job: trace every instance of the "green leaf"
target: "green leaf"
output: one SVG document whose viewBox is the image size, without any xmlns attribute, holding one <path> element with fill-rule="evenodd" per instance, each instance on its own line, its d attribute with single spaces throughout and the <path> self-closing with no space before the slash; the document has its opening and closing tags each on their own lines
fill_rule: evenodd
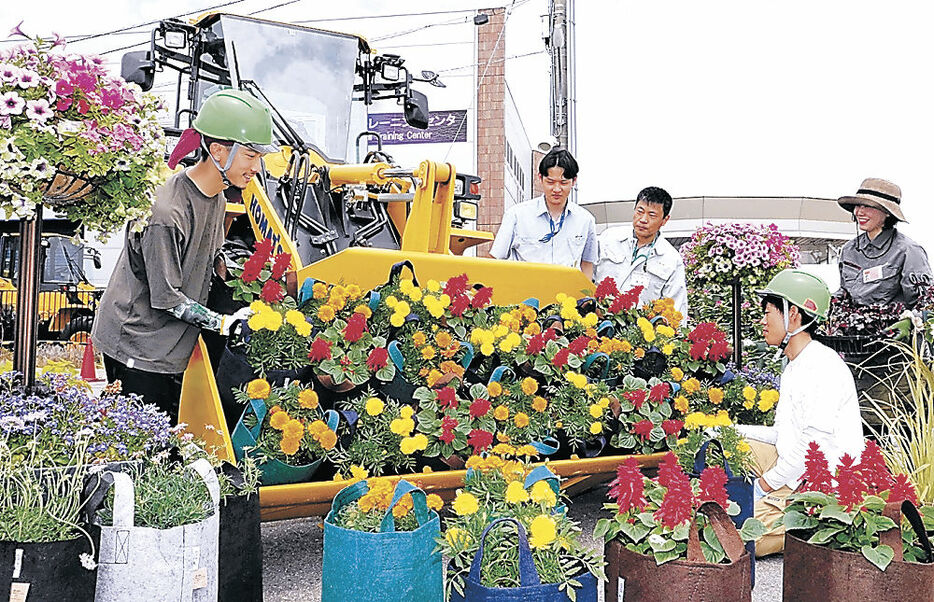
<svg viewBox="0 0 934 602">
<path fill-rule="evenodd" d="M 860 551 L 864 557 L 881 570 L 884 571 L 894 558 L 894 552 L 891 547 L 883 544 L 876 547 L 868 545 L 862 546 Z"/>
<path fill-rule="evenodd" d="M 865 498 L 862 504 L 862 507 L 875 512 L 882 512 L 885 506 L 886 501 L 877 496 L 870 495 Z"/>
<path fill-rule="evenodd" d="M 722 550 L 718 551 L 702 540 L 700 544 L 702 552 L 706 561 L 713 564 L 719 564 L 724 559 L 725 555 Z"/>
<path fill-rule="evenodd" d="M 809 529 L 818 525 L 818 519 L 814 517 L 808 516 L 800 512 L 786 510 L 781 523 L 786 527 L 787 530 L 794 530 Z"/>
<path fill-rule="evenodd" d="M 599 539 L 604 538 L 608 531 L 610 526 L 610 519 L 603 518 L 598 520 L 595 526 L 593 533 L 593 539 Z"/>
<path fill-rule="evenodd" d="M 640 522 L 630 523 L 628 521 L 621 524 L 619 530 L 635 543 L 639 542 L 643 539 L 650 533 L 651 529 Z"/>
<path fill-rule="evenodd" d="M 675 548 L 676 544 L 674 540 L 666 538 L 660 541 L 652 539 L 658 537 L 658 536 L 653 535 L 653 536 L 649 538 L 649 543 L 652 549 L 655 553 L 671 551 Z"/>
<path fill-rule="evenodd" d="M 670 561 L 678 559 L 681 554 L 673 550 L 670 551 L 658 552 L 657 551 L 654 555 L 657 565 L 660 565 Z"/>
<path fill-rule="evenodd" d="M 848 512 L 841 506 L 837 504 L 833 504 L 823 508 L 819 516 L 820 519 L 831 518 L 848 525 L 853 523 L 853 519 L 856 512 L 854 511 Z"/>
<path fill-rule="evenodd" d="M 802 502 L 809 505 L 815 505 L 826 506 L 835 504 L 835 498 L 827 494 L 816 491 L 806 491 L 808 492 L 796 493 L 788 499 L 798 502 Z"/>
<path fill-rule="evenodd" d="M 652 528 L 656 526 L 656 522 L 654 518 L 653 513 L 649 512 L 643 512 L 637 515 L 637 516 L 641 523 L 647 527 Z"/>
<path fill-rule="evenodd" d="M 839 533 L 844 528 L 840 527 L 827 527 L 819 530 L 806 541 L 809 543 L 819 545 L 824 545 L 833 539 L 835 535 Z"/>
<path fill-rule="evenodd" d="M 675 527 L 672 531 L 672 539 L 678 541 L 684 541 L 688 539 L 690 530 L 692 526 L 690 523 L 681 523 Z"/>
<path fill-rule="evenodd" d="M 745 541 L 752 541 L 757 540 L 763 536 L 769 529 L 759 520 L 755 518 L 747 518 L 744 522 L 739 532 L 741 538 Z"/>
</svg>

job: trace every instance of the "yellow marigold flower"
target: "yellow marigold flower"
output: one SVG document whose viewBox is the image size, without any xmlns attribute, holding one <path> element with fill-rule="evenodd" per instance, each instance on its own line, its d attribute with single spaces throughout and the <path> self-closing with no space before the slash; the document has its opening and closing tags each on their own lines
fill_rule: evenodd
<svg viewBox="0 0 934 602">
<path fill-rule="evenodd" d="M 247 384 L 247 395 L 252 399 L 265 399 L 269 396 L 271 389 L 270 384 L 264 379 L 254 379 Z"/>
<path fill-rule="evenodd" d="M 328 428 L 325 422 L 321 420 L 315 420 L 307 425 L 307 429 L 310 434 L 315 437 L 319 435 Z"/>
<path fill-rule="evenodd" d="M 412 336 L 412 342 L 416 347 L 420 347 L 425 345 L 427 338 L 424 332 L 420 331 L 416 331 Z"/>
<path fill-rule="evenodd" d="M 364 315 L 368 319 L 372 317 L 372 311 L 367 304 L 358 304 L 354 309 L 354 313 L 358 313 Z"/>
<path fill-rule="evenodd" d="M 487 388 L 489 397 L 493 398 L 497 397 L 501 395 L 503 391 L 502 385 L 498 381 L 490 382 Z"/>
<path fill-rule="evenodd" d="M 492 330 L 494 337 L 499 338 L 505 337 L 509 332 L 509 328 L 502 324 L 497 324 Z"/>
<path fill-rule="evenodd" d="M 404 437 L 400 442 L 400 450 L 403 454 L 408 455 L 415 453 L 416 449 L 416 443 L 414 437 Z"/>
<path fill-rule="evenodd" d="M 665 324 L 660 324 L 656 329 L 657 334 L 669 338 L 673 337 L 675 334 L 675 330 L 669 326 Z"/>
<path fill-rule="evenodd" d="M 336 315 L 335 309 L 330 305 L 325 304 L 320 307 L 317 312 L 317 317 L 324 322 L 330 322 L 334 320 Z"/>
<path fill-rule="evenodd" d="M 669 343 L 662 345 L 662 353 L 665 355 L 670 355 L 673 353 L 674 349 L 674 344 L 670 343 Z"/>
<path fill-rule="evenodd" d="M 299 404 L 302 408 L 311 409 L 317 408 L 319 404 L 319 398 L 317 393 L 311 389 L 303 389 L 299 394 L 298 398 Z"/>
<path fill-rule="evenodd" d="M 404 505 L 403 504 L 401 499 L 393 508 L 392 511 L 394 518 L 400 519 L 409 514 L 410 508 Z"/>
<path fill-rule="evenodd" d="M 376 497 L 369 493 L 368 493 L 358 499 L 357 503 L 359 508 L 362 512 L 367 513 L 377 508 L 377 504 Z"/>
<path fill-rule="evenodd" d="M 525 489 L 521 481 L 516 480 L 509 483 L 505 495 L 506 500 L 508 503 L 515 504 L 526 502 L 530 499 L 529 494 Z"/>
<path fill-rule="evenodd" d="M 601 418 L 603 415 L 603 408 L 598 404 L 591 404 L 589 407 L 589 413 L 591 417 L 596 418 Z"/>
<path fill-rule="evenodd" d="M 450 527 L 445 533 L 445 539 L 449 545 L 456 549 L 464 548 L 470 545 L 472 539 L 466 530 L 456 527 Z"/>
<path fill-rule="evenodd" d="M 598 400 L 598 405 L 602 408 L 600 409 L 606 410 L 609 406 L 611 402 L 609 398 L 607 397 L 601 397 L 599 401 Z"/>
<path fill-rule="evenodd" d="M 413 420 L 410 418 L 404 418 L 400 417 L 392 420 L 390 423 L 390 431 L 399 436 L 408 437 L 414 429 L 415 425 Z"/>
<path fill-rule="evenodd" d="M 423 297 L 423 293 L 421 289 L 417 287 L 413 287 L 413 288 L 407 295 L 412 301 L 417 302 L 421 301 Z"/>
<path fill-rule="evenodd" d="M 746 400 L 743 403 L 743 405 L 744 409 L 749 410 L 753 409 L 756 405 L 754 401 Z"/>
<path fill-rule="evenodd" d="M 414 413 L 414 409 L 408 405 L 403 405 L 400 409 L 400 416 L 403 418 L 411 418 Z"/>
<path fill-rule="evenodd" d="M 383 401 L 376 397 L 371 397 L 366 401 L 365 405 L 365 409 L 367 413 L 371 416 L 376 416 L 382 413 L 384 409 L 385 405 Z"/>
<path fill-rule="evenodd" d="M 260 300 L 254 300 L 249 306 L 251 310 L 254 314 L 263 312 L 271 309 L 267 304 Z"/>
<path fill-rule="evenodd" d="M 589 431 L 592 435 L 597 435 L 603 432 L 603 426 L 601 422 L 593 422 L 590 426 Z"/>
<path fill-rule="evenodd" d="M 637 325 L 642 332 L 644 340 L 649 343 L 654 342 L 656 336 L 656 332 L 654 328 L 647 318 L 642 317 L 637 318 Z"/>
<path fill-rule="evenodd" d="M 534 395 L 537 391 L 539 385 L 535 378 L 527 377 L 522 380 L 521 384 L 521 388 L 523 392 L 527 395 Z"/>
<path fill-rule="evenodd" d="M 291 456 L 295 454 L 299 450 L 300 439 L 283 437 L 280 443 L 280 450 L 286 455 Z"/>
<path fill-rule="evenodd" d="M 506 405 L 498 405 L 494 410 L 493 414 L 495 419 L 501 421 L 507 420 L 510 414 L 509 409 Z"/>
<path fill-rule="evenodd" d="M 765 396 L 763 391 L 763 395 L 761 395 L 758 403 L 758 407 L 761 412 L 767 412 L 771 410 L 774 406 L 776 400 L 773 400 L 771 396 Z"/>
<path fill-rule="evenodd" d="M 627 340 L 622 340 L 619 345 L 619 351 L 624 353 L 628 353 L 632 352 L 633 348 L 632 344 Z M 643 354 L 644 356 L 644 351 Z"/>
<path fill-rule="evenodd" d="M 565 378 L 577 388 L 579 389 L 583 389 L 587 386 L 588 382 L 587 378 L 585 375 L 571 371 L 565 372 Z"/>
<path fill-rule="evenodd" d="M 515 427 L 524 428 L 528 426 L 530 421 L 528 415 L 522 412 L 515 413 L 514 420 Z"/>
<path fill-rule="evenodd" d="M 300 421 L 296 419 L 290 419 L 285 425 L 282 430 L 283 432 L 283 436 L 289 438 L 300 438 L 304 435 L 305 429 L 304 424 Z"/>
<path fill-rule="evenodd" d="M 532 407 L 535 411 L 539 412 L 543 412 L 546 410 L 548 403 L 544 398 L 540 396 L 536 396 L 533 400 Z"/>
<path fill-rule="evenodd" d="M 693 412 L 685 416 L 685 427 L 689 430 L 693 430 L 704 427 L 706 422 L 706 415 L 701 412 Z"/>
<path fill-rule="evenodd" d="M 465 467 L 471 469 L 479 469 L 479 467 L 483 462 L 483 457 L 476 455 L 471 455 L 465 463 Z"/>
<path fill-rule="evenodd" d="M 495 350 L 494 344 L 490 343 L 484 343 L 480 345 L 480 350 L 481 354 L 485 356 L 489 356 L 493 354 Z"/>
<path fill-rule="evenodd" d="M 516 453 L 517 456 L 528 457 L 536 457 L 540 454 L 537 449 L 531 445 L 526 444 L 521 446 L 517 448 Z"/>
<path fill-rule="evenodd" d="M 543 504 L 550 507 L 554 506 L 557 502 L 557 498 L 555 493 L 547 481 L 542 480 L 535 483 L 532 487 L 530 493 L 532 501 L 536 503 Z"/>
<path fill-rule="evenodd" d="M 436 354 L 436 350 L 433 346 L 427 345 L 421 349 L 420 355 L 423 360 L 430 360 L 434 358 Z"/>
<path fill-rule="evenodd" d="M 740 452 L 747 453 L 751 452 L 751 447 L 746 440 L 740 440 L 737 444 L 737 448 Z"/>
<path fill-rule="evenodd" d="M 724 390 L 715 387 L 708 390 L 708 399 L 713 403 L 718 405 L 722 403 L 724 399 Z"/>
<path fill-rule="evenodd" d="M 397 313 L 393 313 L 390 317 L 390 324 L 395 327 L 401 327 L 404 323 L 407 314 Z"/>
<path fill-rule="evenodd" d="M 414 440 L 415 450 L 418 451 L 423 451 L 427 448 L 428 442 L 427 436 L 421 433 L 417 433 L 411 438 Z"/>
<path fill-rule="evenodd" d="M 399 286 L 399 290 L 404 294 L 408 295 L 416 287 L 411 279 L 400 279 Z"/>
<path fill-rule="evenodd" d="M 329 450 L 333 449 L 336 445 L 337 441 L 337 436 L 335 432 L 329 429 L 325 429 L 327 430 L 322 431 L 317 438 L 317 440 L 321 445 L 324 450 Z"/>
<path fill-rule="evenodd" d="M 297 327 L 297 326 L 306 322 L 304 314 L 298 311 L 289 309 L 285 315 L 285 321 L 290 324 Z"/>
<path fill-rule="evenodd" d="M 699 391 L 701 387 L 700 383 L 697 379 L 692 377 L 685 381 L 683 384 L 684 391 L 689 394 L 695 393 Z"/>
<path fill-rule="evenodd" d="M 351 465 L 350 469 L 350 473 L 353 479 L 357 480 L 361 480 L 366 479 L 369 475 L 368 471 L 364 467 L 356 465 Z"/>
<path fill-rule="evenodd" d="M 513 455 L 515 452 L 515 448 L 507 443 L 499 443 L 491 449 L 492 453 L 500 455 Z"/>
<path fill-rule="evenodd" d="M 356 284 L 349 284 L 346 289 L 346 293 L 349 298 L 354 300 L 360 298 L 363 294 L 362 289 Z"/>
<path fill-rule="evenodd" d="M 678 367 L 672 367 L 671 370 L 671 376 L 674 381 L 679 382 L 684 378 L 684 374 L 683 370 Z"/>
<path fill-rule="evenodd" d="M 398 305 L 399 301 L 395 296 L 391 295 L 386 297 L 385 302 L 387 306 L 391 309 L 393 309 Z"/>
<path fill-rule="evenodd" d="M 530 322 L 523 330 L 523 334 L 529 336 L 533 336 L 541 333 L 541 326 L 536 322 Z"/>
<path fill-rule="evenodd" d="M 635 358 L 640 359 L 644 358 L 645 354 L 645 349 L 639 347 L 635 349 L 634 354 Z"/>
<path fill-rule="evenodd" d="M 477 498 L 469 492 L 460 492 L 457 495 L 451 507 L 458 516 L 463 516 L 475 514 L 479 508 L 479 504 Z"/>
<path fill-rule="evenodd" d="M 733 423 L 728 414 L 725 410 L 721 410 L 717 412 L 715 418 L 715 422 L 714 426 L 729 426 Z"/>
<path fill-rule="evenodd" d="M 529 529 L 529 544 L 534 548 L 544 548 L 553 542 L 557 536 L 556 522 L 554 518 L 545 514 L 541 514 L 532 520 Z"/>
<path fill-rule="evenodd" d="M 588 328 L 592 328 L 596 326 L 598 322 L 598 317 L 595 313 L 591 312 L 586 315 L 581 322 L 584 326 Z"/>
<path fill-rule="evenodd" d="M 442 498 L 438 495 L 433 493 L 426 496 L 426 504 L 428 508 L 436 511 L 440 511 L 443 506 L 443 502 Z"/>
<path fill-rule="evenodd" d="M 435 369 L 431 369 L 425 377 L 428 387 L 432 387 L 445 375 L 439 370 Z M 422 370 L 426 370 L 424 367 Z"/>
<path fill-rule="evenodd" d="M 325 298 L 328 294 L 328 288 L 326 284 L 322 282 L 315 282 L 312 289 L 314 299 L 321 299 Z"/>
<path fill-rule="evenodd" d="M 289 423 L 290 419 L 289 415 L 285 411 L 281 411 L 271 415 L 270 421 L 270 426 L 275 429 L 281 431 Z"/>
<path fill-rule="evenodd" d="M 435 343 L 441 348 L 447 348 L 451 346 L 453 342 L 453 338 L 449 332 L 444 330 L 440 330 L 435 336 Z"/>
<path fill-rule="evenodd" d="M 247 321 L 247 324 L 251 331 L 257 331 L 263 329 L 264 321 L 263 315 L 259 313 L 255 313 L 249 317 Z"/>
<path fill-rule="evenodd" d="M 304 322 L 295 326 L 296 332 L 301 336 L 306 338 L 310 336 L 312 329 L 311 325 L 307 322 Z"/>
<path fill-rule="evenodd" d="M 747 401 L 751 402 L 755 400 L 757 396 L 757 392 L 755 388 L 751 386 L 745 386 L 742 391 L 743 398 Z"/>
<path fill-rule="evenodd" d="M 683 413 L 687 413 L 690 408 L 688 400 L 684 395 L 677 395 L 674 400 L 674 405 L 675 409 Z"/>
</svg>

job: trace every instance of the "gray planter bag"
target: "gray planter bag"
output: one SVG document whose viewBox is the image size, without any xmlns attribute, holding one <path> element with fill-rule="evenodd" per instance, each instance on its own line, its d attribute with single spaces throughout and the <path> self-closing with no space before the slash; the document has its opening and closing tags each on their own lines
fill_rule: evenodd
<svg viewBox="0 0 934 602">
<path fill-rule="evenodd" d="M 215 473 L 207 460 L 199 459 L 188 466 L 201 476 L 208 488 L 213 506 L 213 514 L 202 521 L 165 530 L 134 526 L 134 485 L 129 475 L 122 473 L 114 473 L 115 492 L 113 526 L 101 525 L 101 540 L 95 601 L 100 602 L 123 602 L 127 600 L 158 600 L 162 602 L 216 602 L 218 589 L 217 572 L 218 563 L 219 503 L 219 484 Z"/>
</svg>

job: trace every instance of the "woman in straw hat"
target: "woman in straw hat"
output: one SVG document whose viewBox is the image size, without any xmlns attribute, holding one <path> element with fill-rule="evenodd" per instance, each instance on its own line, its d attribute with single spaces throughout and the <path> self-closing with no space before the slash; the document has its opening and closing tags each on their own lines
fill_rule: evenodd
<svg viewBox="0 0 934 602">
<path fill-rule="evenodd" d="M 856 194 L 839 198 L 837 203 L 852 213 L 861 233 L 843 247 L 839 262 L 841 288 L 835 296 L 847 293 L 858 306 L 879 303 L 902 303 L 911 310 L 925 288 L 931 284 L 932 274 L 925 249 L 895 228 L 899 221 L 907 222 L 900 208 L 901 191 L 897 185 L 882 179 L 869 178 L 864 180 Z"/>
</svg>

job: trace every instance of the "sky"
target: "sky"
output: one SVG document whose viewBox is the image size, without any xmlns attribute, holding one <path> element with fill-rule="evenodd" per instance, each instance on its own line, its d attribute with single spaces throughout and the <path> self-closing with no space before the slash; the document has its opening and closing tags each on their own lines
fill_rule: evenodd
<svg viewBox="0 0 934 602">
<path fill-rule="evenodd" d="M 934 175 L 930 167 L 934 161 L 934 92 L 931 75 L 934 39 L 930 34 L 934 5 L 917 1 L 790 0 L 780 3 L 737 0 L 635 2 L 628 0 L 580 0 L 576 1 L 579 194 L 582 203 L 634 197 L 643 186 L 663 186 L 674 196 L 712 195 L 837 197 L 855 193 L 863 177 L 884 177 L 902 186 L 904 211 L 910 221 L 902 230 L 932 250 L 934 245 Z M 23 19 L 25 31 L 92 34 L 215 6 L 225 0 L 139 0 L 132 2 L 47 0 L 30 3 L 6 2 L 0 10 L 0 48 L 9 46 L 2 35 Z M 517 0 L 509 16 L 507 78 L 532 144 L 549 136 L 548 65 L 541 37 L 540 15 L 547 10 L 547 0 Z M 416 12 L 455 11 L 511 2 L 346 0 L 340 3 L 301 0 L 258 15 L 279 20 L 336 18 Z M 406 18 L 339 21 L 327 26 L 375 37 L 392 34 L 391 43 L 466 43 L 471 34 L 466 12 Z M 137 33 L 71 43 L 70 51 L 100 52 L 144 39 Z M 289 0 L 242 0 L 226 9 L 245 14 Z M 443 72 L 462 58 L 446 58 L 440 45 L 431 69 Z M 430 22 L 436 27 L 405 33 L 410 22 L 415 30 Z"/>
</svg>

